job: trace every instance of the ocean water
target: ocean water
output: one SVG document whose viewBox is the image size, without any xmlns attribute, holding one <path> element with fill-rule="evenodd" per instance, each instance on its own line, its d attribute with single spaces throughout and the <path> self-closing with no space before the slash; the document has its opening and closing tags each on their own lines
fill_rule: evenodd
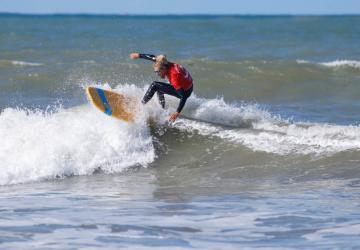
<svg viewBox="0 0 360 250">
<path fill-rule="evenodd" d="M 360 46 L 360 16 L 78 16 L 52 15 L 46 16 L 1 14 L 0 22 L 0 249 L 120 249 L 360 249 Z M 162 110 L 155 99 L 141 108 L 134 124 L 123 123 L 102 114 L 90 105 L 85 94 L 86 86 L 97 86 L 118 91 L 140 99 L 151 82 L 157 79 L 148 61 L 128 59 L 131 52 L 166 54 L 170 60 L 183 64 L 194 77 L 194 93 L 188 101 L 181 117 L 173 124 L 166 122 L 179 100 L 166 96 L 167 110 Z M 146 122 L 150 116 L 155 122 L 150 125 Z"/>
</svg>

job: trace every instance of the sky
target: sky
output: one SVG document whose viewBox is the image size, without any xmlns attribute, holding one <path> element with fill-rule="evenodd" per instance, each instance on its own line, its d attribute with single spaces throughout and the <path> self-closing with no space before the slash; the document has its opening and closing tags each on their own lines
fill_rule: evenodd
<svg viewBox="0 0 360 250">
<path fill-rule="evenodd" d="M 0 12 L 25 13 L 34 13 L 38 14 L 55 13 L 67 13 L 72 14 L 77 13 L 100 14 L 360 14 L 360 0 L 180 0 L 102 0 L 0 0 Z"/>
</svg>

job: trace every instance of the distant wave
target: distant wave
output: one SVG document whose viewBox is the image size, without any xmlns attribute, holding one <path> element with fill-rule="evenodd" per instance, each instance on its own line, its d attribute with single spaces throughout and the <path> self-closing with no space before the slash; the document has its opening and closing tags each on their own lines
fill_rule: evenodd
<svg viewBox="0 0 360 250">
<path fill-rule="evenodd" d="M 199 65 L 199 67 L 203 66 L 203 68 L 216 67 L 222 67 L 227 70 L 231 69 L 238 70 L 242 66 L 252 71 L 259 72 L 259 69 L 262 73 L 264 70 L 269 69 L 273 70 L 275 66 L 281 69 L 292 68 L 298 64 L 309 64 L 323 66 L 331 68 L 348 67 L 360 69 L 360 60 L 339 60 L 319 62 L 305 60 L 301 59 L 297 59 L 295 63 L 293 61 L 271 60 L 253 60 L 231 61 L 219 61 L 213 60 L 206 58 L 199 58 L 197 59 L 185 60 L 181 63 L 192 66 L 193 65 Z M 227 68 L 232 67 L 234 68 Z"/>
<path fill-rule="evenodd" d="M 13 60 L 0 60 L 0 66 L 33 66 L 34 67 L 39 66 L 43 66 L 43 64 L 42 63 L 32 62 L 23 61 Z"/>
<path fill-rule="evenodd" d="M 18 61 L 14 60 L 10 62 L 14 65 L 25 66 L 41 66 L 44 64 L 34 62 Z"/>
<path fill-rule="evenodd" d="M 327 67 L 334 68 L 343 67 L 347 67 L 356 68 L 360 69 L 360 61 L 352 60 L 338 60 L 327 62 L 312 62 L 304 60 L 295 60 L 300 64 L 314 64 L 321 65 Z"/>
<path fill-rule="evenodd" d="M 336 61 L 322 63 L 320 64 L 329 67 L 334 67 L 347 66 L 356 68 L 360 68 L 360 61 L 350 60 L 334 60 Z"/>
</svg>

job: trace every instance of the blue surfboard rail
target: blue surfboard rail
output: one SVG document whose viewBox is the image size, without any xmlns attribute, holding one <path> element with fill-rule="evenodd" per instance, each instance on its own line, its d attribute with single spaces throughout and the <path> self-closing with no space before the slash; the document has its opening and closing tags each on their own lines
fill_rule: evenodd
<svg viewBox="0 0 360 250">
<path fill-rule="evenodd" d="M 99 96 L 103 104 L 105 109 L 104 113 L 110 116 L 112 115 L 112 111 L 108 102 L 105 95 L 104 91 L 101 89 L 98 88 L 96 89 Z"/>
</svg>

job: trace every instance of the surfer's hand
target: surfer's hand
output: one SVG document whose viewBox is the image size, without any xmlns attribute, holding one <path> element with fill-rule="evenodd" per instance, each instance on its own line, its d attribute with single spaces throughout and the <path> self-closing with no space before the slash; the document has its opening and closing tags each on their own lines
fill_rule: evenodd
<svg viewBox="0 0 360 250">
<path fill-rule="evenodd" d="M 140 57 L 139 53 L 131 53 L 130 56 L 130 58 L 134 60 L 139 58 Z"/>
<path fill-rule="evenodd" d="M 176 112 L 172 114 L 169 119 L 170 122 L 174 122 L 178 117 L 180 114 L 181 113 Z"/>
</svg>

